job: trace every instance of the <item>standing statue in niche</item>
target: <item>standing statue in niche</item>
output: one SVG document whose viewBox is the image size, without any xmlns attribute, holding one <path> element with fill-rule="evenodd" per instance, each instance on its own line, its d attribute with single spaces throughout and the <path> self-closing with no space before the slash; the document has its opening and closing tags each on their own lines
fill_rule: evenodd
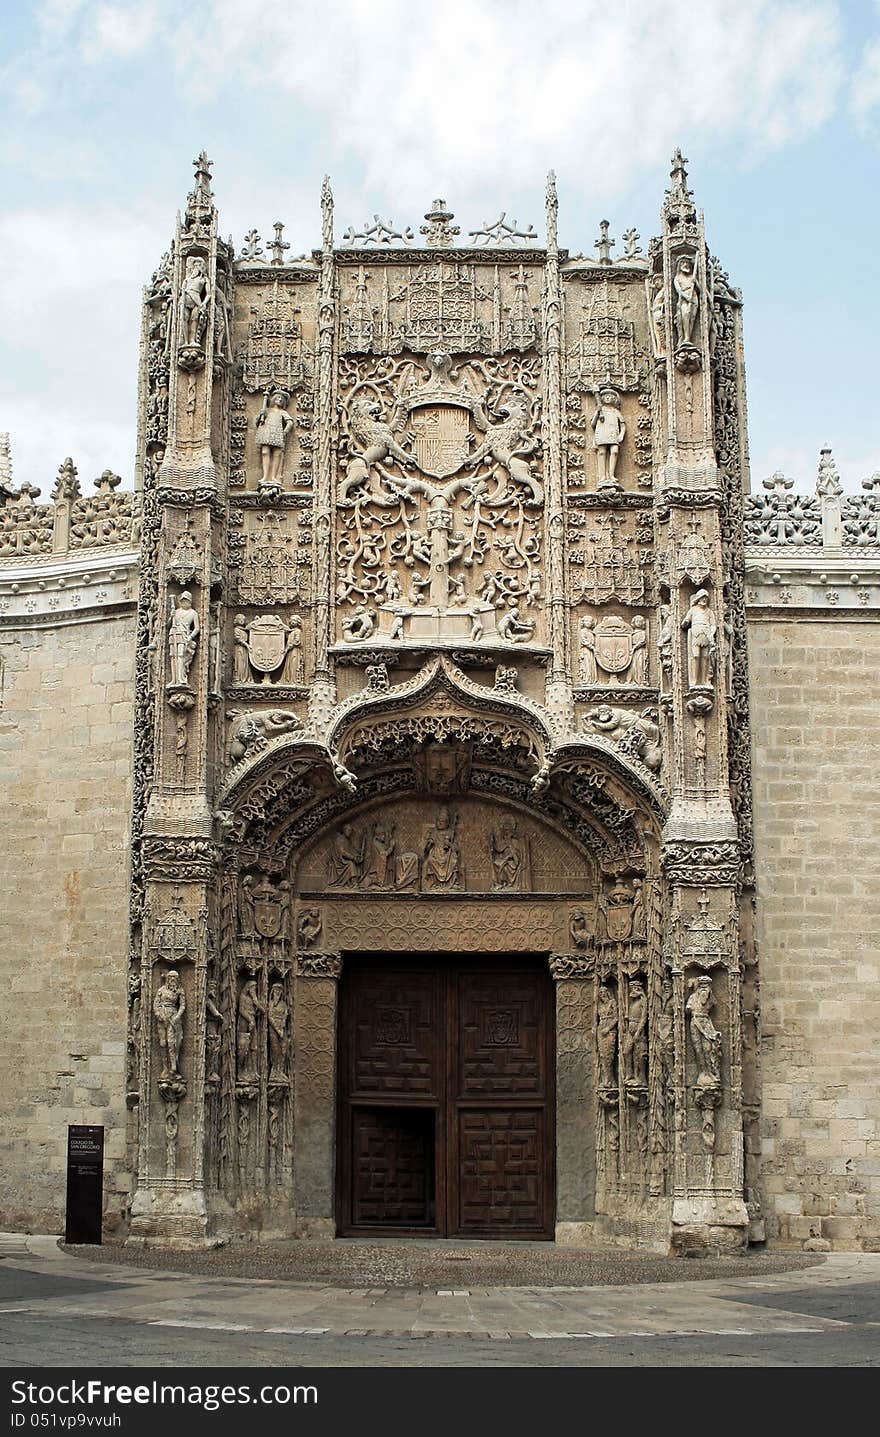
<svg viewBox="0 0 880 1437">
<path fill-rule="evenodd" d="M 186 276 L 183 283 L 181 293 L 181 325 L 180 342 L 182 346 L 193 348 L 202 348 L 207 320 L 210 291 L 205 260 L 198 257 L 190 257 L 187 262 Z"/>
<path fill-rule="evenodd" d="M 440 806 L 434 823 L 426 831 L 423 846 L 423 883 L 426 890 L 454 890 L 462 887 L 462 870 L 460 849 L 456 837 L 459 816 L 444 806 Z"/>
<path fill-rule="evenodd" d="M 629 668 L 628 679 L 632 684 L 642 686 L 646 685 L 648 678 L 647 665 L 648 653 L 647 620 L 642 615 L 635 615 L 632 621 L 632 656 Z"/>
<path fill-rule="evenodd" d="M 674 1079 L 675 1043 L 673 1001 L 673 983 L 671 978 L 664 976 L 661 986 L 661 1002 L 657 1025 L 657 1049 L 659 1056 L 664 1089 L 671 1090 Z"/>
<path fill-rule="evenodd" d="M 259 1080 L 258 1066 L 257 1035 L 259 1016 L 265 1011 L 265 1006 L 258 996 L 256 980 L 250 979 L 244 983 L 239 996 L 238 1004 L 236 1038 L 237 1062 L 237 1075 L 239 1083 L 252 1083 Z"/>
<path fill-rule="evenodd" d="M 717 650 L 717 622 L 709 601 L 709 595 L 707 589 L 700 589 L 694 594 L 687 612 L 680 626 L 688 632 L 687 654 L 688 662 L 688 688 L 711 689 L 714 684 Z"/>
<path fill-rule="evenodd" d="M 234 618 L 233 637 L 234 644 L 233 667 L 233 685 L 251 684 L 251 673 L 249 661 L 249 635 L 246 617 L 243 613 L 237 613 Z"/>
<path fill-rule="evenodd" d="M 490 831 L 489 842 L 490 854 L 493 870 L 493 891 L 524 892 L 530 889 L 530 870 L 528 840 L 520 837 L 517 831 L 517 821 L 508 815 L 501 818 L 497 828 Z"/>
<path fill-rule="evenodd" d="M 635 1086 L 645 1086 L 647 1079 L 647 1000 L 644 983 L 640 980 L 635 979 L 630 981 L 626 1017 L 626 1025 L 623 1037 L 622 1050 L 625 1080 Z"/>
<path fill-rule="evenodd" d="M 285 999 L 283 983 L 277 982 L 270 987 L 268 1005 L 269 1083 L 284 1083 L 288 1080 L 287 1065 L 287 1037 L 289 1025 L 289 1007 Z"/>
<path fill-rule="evenodd" d="M 225 1023 L 225 1018 L 218 1005 L 218 992 L 216 984 L 212 983 L 207 989 L 205 1005 L 206 1013 L 206 1083 L 218 1084 L 220 1080 L 219 1065 L 220 1067 L 221 1029 Z"/>
<path fill-rule="evenodd" d="M 683 256 L 678 259 L 673 279 L 673 287 L 676 295 L 675 310 L 675 326 L 678 345 L 693 345 L 696 331 L 699 307 L 699 292 L 694 258 L 690 256 Z"/>
<path fill-rule="evenodd" d="M 188 590 L 184 590 L 179 597 L 168 623 L 168 641 L 172 686 L 183 688 L 188 687 L 188 674 L 195 652 L 200 631 L 200 621 L 192 606 L 192 595 Z"/>
<path fill-rule="evenodd" d="M 660 274 L 653 276 L 652 285 L 651 312 L 651 322 L 655 353 L 658 357 L 664 355 L 666 350 L 665 325 L 665 300 L 663 278 Z"/>
<path fill-rule="evenodd" d="M 620 396 L 613 386 L 603 386 L 597 393 L 597 407 L 591 423 L 593 430 L 593 445 L 597 455 L 597 482 L 599 490 L 619 487 L 616 470 L 620 447 L 626 435 L 626 425 L 620 407 Z"/>
<path fill-rule="evenodd" d="M 595 636 L 596 620 L 590 615 L 584 615 L 579 622 L 579 638 L 580 644 L 579 667 L 579 680 L 582 685 L 594 685 L 598 683 L 598 674 L 595 644 Z"/>
<path fill-rule="evenodd" d="M 186 1006 L 185 994 L 178 973 L 174 968 L 166 972 L 164 981 L 154 996 L 153 1010 L 162 1062 L 160 1082 L 180 1077 L 179 1059 L 183 1036 L 183 1023 Z"/>
<path fill-rule="evenodd" d="M 260 452 L 262 475 L 259 488 L 277 489 L 281 487 L 285 448 L 290 432 L 294 427 L 294 419 L 286 412 L 291 396 L 284 390 L 266 391 L 262 407 L 255 422 L 257 444 Z"/>
<path fill-rule="evenodd" d="M 617 1054 L 618 1016 L 617 992 L 604 985 L 600 985 L 598 992 L 597 1031 L 597 1046 L 599 1073 L 599 1087 L 607 1089 L 616 1087 L 615 1065 Z"/>
<path fill-rule="evenodd" d="M 702 974 L 689 983 L 690 993 L 685 1007 L 690 1021 L 690 1038 L 698 1069 L 697 1087 L 717 1086 L 720 1081 L 721 1035 L 714 1025 L 710 1015 L 715 1002 L 709 974 Z"/>
</svg>

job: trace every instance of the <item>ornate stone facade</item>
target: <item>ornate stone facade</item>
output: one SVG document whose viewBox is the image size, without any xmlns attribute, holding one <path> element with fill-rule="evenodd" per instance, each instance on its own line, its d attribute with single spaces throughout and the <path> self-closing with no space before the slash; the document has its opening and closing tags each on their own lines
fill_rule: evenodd
<svg viewBox="0 0 880 1437">
<path fill-rule="evenodd" d="M 548 179 L 545 237 L 502 221 L 462 238 L 444 201 L 435 201 L 418 233 L 379 221 L 336 242 L 330 184 L 321 193 L 321 248 L 289 262 L 279 228 L 267 262 L 255 232 L 237 257 L 220 237 L 208 162 L 201 154 L 184 215 L 144 297 L 137 484 L 131 496 L 107 473 L 84 500 L 71 460 L 62 464 L 50 509 L 30 490 L 0 486 L 0 557 L 31 568 L 0 595 L 12 618 L 32 593 L 49 623 L 51 596 L 88 606 L 100 572 L 102 612 L 134 603 L 130 567 L 141 548 L 135 667 L 129 970 L 122 985 L 131 1236 L 173 1242 L 233 1231 L 302 1235 L 337 1231 L 337 1088 L 349 1041 L 339 1000 L 349 970 L 379 955 L 416 969 L 427 956 L 483 963 L 538 954 L 555 985 L 553 1208 L 558 1239 L 736 1247 L 760 1236 L 759 1097 L 746 603 L 771 604 L 789 584 L 806 603 L 805 558 L 821 550 L 828 575 L 854 569 L 878 542 L 872 479 L 863 499 L 841 498 L 829 452 L 823 455 L 818 498 L 797 501 L 780 475 L 746 500 L 739 298 L 713 258 L 677 153 L 656 239 L 612 262 L 606 224 L 595 260 L 559 248 L 555 180 Z M 488 1020 L 486 1044 L 504 1047 L 516 1025 L 506 1009 Z M 852 572 L 840 592 L 870 608 L 877 592 Z M 388 1010 L 382 1042 L 407 1031 L 404 1018 Z"/>
</svg>

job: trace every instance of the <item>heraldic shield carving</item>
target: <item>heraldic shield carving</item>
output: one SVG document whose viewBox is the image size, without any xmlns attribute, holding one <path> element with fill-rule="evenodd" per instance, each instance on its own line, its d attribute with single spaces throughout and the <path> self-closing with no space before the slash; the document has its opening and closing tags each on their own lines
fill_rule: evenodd
<svg viewBox="0 0 880 1437">
<path fill-rule="evenodd" d="M 259 617 L 250 624 L 248 634 L 250 663 L 259 672 L 266 675 L 273 673 L 282 665 L 286 654 L 287 629 L 282 619 L 276 613 Z"/>
<path fill-rule="evenodd" d="M 605 618 L 596 626 L 594 646 L 597 660 L 603 670 L 609 674 L 622 674 L 629 668 L 633 654 L 633 633 L 631 625 L 621 618 L 610 616 Z"/>
</svg>

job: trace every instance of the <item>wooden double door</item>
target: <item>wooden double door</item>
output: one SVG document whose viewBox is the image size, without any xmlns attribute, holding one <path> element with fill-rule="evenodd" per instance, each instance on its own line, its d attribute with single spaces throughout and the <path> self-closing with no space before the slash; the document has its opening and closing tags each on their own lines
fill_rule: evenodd
<svg viewBox="0 0 880 1437">
<path fill-rule="evenodd" d="M 554 1234 L 554 990 L 544 958 L 433 959 L 415 955 L 410 959 L 346 958 L 340 996 L 337 1226 L 341 1234 L 416 1234 L 437 1236 L 546 1238 Z"/>
</svg>

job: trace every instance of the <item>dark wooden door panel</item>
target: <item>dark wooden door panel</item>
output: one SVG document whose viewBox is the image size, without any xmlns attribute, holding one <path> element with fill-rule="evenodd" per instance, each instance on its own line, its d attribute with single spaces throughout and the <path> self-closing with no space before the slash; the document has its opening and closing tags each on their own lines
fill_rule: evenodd
<svg viewBox="0 0 880 1437">
<path fill-rule="evenodd" d="M 508 959 L 497 962 L 414 958 L 412 963 L 347 960 L 340 1009 L 339 1210 L 341 1231 L 421 1231 L 443 1236 L 548 1236 L 552 1233 L 554 1112 L 553 991 L 544 961 Z"/>
<path fill-rule="evenodd" d="M 434 1162 L 435 1136 L 433 1111 L 411 1108 L 394 1110 L 380 1109 L 355 1109 L 352 1114 L 352 1221 L 354 1225 L 393 1228 L 434 1227 Z"/>
<path fill-rule="evenodd" d="M 544 990 L 539 981 L 544 975 L 531 971 L 471 971 L 463 968 L 458 975 L 458 1027 L 453 1080 L 457 1097 L 464 1099 L 475 1097 L 509 1099 L 515 1096 L 544 1097 L 546 1078 L 544 1056 Z"/>
<path fill-rule="evenodd" d="M 458 1117 L 458 1135 L 459 1197 L 456 1229 L 459 1234 L 475 1235 L 491 1233 L 541 1233 L 545 1228 L 544 1173 L 544 1114 L 539 1110 L 508 1110 L 493 1108 L 481 1111 L 460 1111 Z"/>
<path fill-rule="evenodd" d="M 351 988 L 347 1017 L 352 1042 L 348 1089 L 352 1097 L 439 1098 L 442 1088 L 443 1061 L 438 972 L 431 970 L 376 971 L 369 969 L 357 973 Z"/>
</svg>

